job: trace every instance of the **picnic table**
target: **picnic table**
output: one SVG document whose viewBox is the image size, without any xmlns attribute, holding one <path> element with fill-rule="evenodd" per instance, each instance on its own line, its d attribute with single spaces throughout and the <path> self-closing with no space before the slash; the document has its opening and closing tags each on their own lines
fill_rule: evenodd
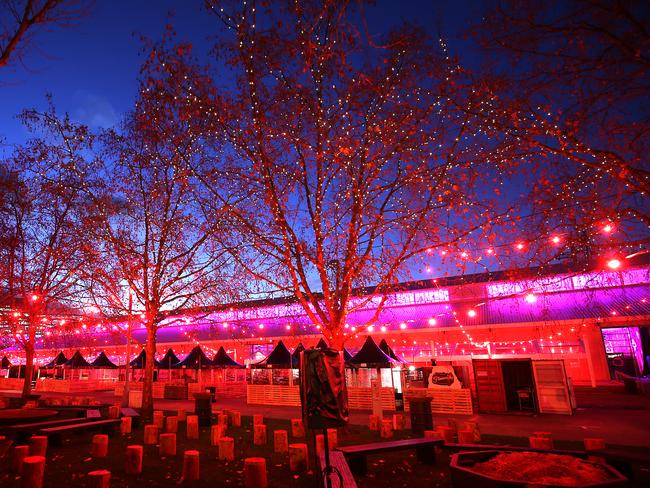
<svg viewBox="0 0 650 488">
<path fill-rule="evenodd" d="M 18 423 L 24 423 L 44 419 L 58 415 L 58 410 L 35 408 L 33 409 L 8 409 L 0 410 L 0 424 L 8 425 Z"/>
</svg>

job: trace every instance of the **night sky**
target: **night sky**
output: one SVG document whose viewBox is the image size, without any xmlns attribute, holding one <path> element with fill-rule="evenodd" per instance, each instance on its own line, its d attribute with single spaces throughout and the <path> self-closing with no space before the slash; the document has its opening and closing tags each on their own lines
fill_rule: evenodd
<svg viewBox="0 0 650 488">
<path fill-rule="evenodd" d="M 7 145 L 23 142 L 28 135 L 15 116 L 22 110 L 28 108 L 43 108 L 46 103 L 45 95 L 50 93 L 59 112 L 68 112 L 74 120 L 87 124 L 96 129 L 110 127 L 119 121 L 122 114 L 131 108 L 136 94 L 138 73 L 141 62 L 142 36 L 155 40 L 159 39 L 167 24 L 172 24 L 180 39 L 192 42 L 198 55 L 207 57 L 211 43 L 208 37 L 222 27 L 216 18 L 207 14 L 201 1 L 165 0 L 99 0 L 91 9 L 89 14 L 70 27 L 39 27 L 21 62 L 14 62 L 0 72 L 0 136 Z M 384 0 L 366 9 L 369 30 L 377 35 L 404 21 L 414 21 L 427 28 L 433 34 L 443 33 L 448 39 L 452 51 L 462 51 L 465 63 L 472 57 L 461 37 L 463 30 L 480 18 L 480 2 L 476 0 L 464 0 L 453 2 L 426 0 L 402 2 Z M 4 146 L 3 155 L 7 155 L 9 147 Z"/>
</svg>

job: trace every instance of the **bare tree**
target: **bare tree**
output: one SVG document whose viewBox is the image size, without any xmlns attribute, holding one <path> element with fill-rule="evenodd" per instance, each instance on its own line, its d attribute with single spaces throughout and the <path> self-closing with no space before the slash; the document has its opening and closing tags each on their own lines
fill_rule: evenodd
<svg viewBox="0 0 650 488">
<path fill-rule="evenodd" d="M 85 13 L 86 9 L 79 0 L 0 0 L 0 68 L 6 66 L 12 61 L 20 59 L 30 42 L 32 34 L 40 27 L 55 25 L 67 26 Z"/>
</svg>

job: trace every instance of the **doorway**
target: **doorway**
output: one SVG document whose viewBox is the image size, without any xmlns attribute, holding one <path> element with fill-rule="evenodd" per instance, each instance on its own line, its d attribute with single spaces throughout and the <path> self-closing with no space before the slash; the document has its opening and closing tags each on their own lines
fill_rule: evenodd
<svg viewBox="0 0 650 488">
<path fill-rule="evenodd" d="M 501 360 L 501 366 L 503 377 L 506 406 L 508 411 L 517 412 L 533 412 L 537 410 L 536 407 L 534 385 L 534 378 L 532 368 L 531 360 Z"/>
</svg>

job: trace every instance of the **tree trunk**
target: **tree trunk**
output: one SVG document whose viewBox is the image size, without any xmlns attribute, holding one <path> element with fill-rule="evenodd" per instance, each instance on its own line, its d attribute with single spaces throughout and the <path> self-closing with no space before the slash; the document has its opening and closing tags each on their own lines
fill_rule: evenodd
<svg viewBox="0 0 650 488">
<path fill-rule="evenodd" d="M 142 398 L 142 415 L 144 420 L 148 423 L 153 419 L 153 385 L 155 352 L 156 348 L 156 326 L 153 322 L 147 324 L 148 333 L 147 336 L 147 341 L 145 349 L 146 353 L 146 359 Z"/>
<path fill-rule="evenodd" d="M 27 344 L 25 348 L 25 354 L 26 362 L 24 372 L 25 375 L 24 380 L 22 396 L 24 398 L 31 394 L 32 378 L 34 355 L 34 348 L 32 344 Z"/>
</svg>

